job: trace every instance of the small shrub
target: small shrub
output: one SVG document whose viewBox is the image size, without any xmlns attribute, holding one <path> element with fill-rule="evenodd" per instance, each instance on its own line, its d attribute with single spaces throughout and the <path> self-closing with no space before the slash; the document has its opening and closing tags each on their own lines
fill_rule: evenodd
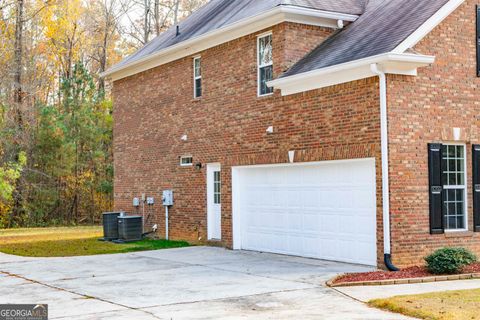
<svg viewBox="0 0 480 320">
<path fill-rule="evenodd" d="M 464 248 L 443 248 L 436 251 L 432 254 L 425 258 L 427 268 L 431 273 L 436 274 L 452 274 L 459 273 L 462 268 L 473 263 L 477 261 L 477 257 L 473 253 L 468 250 Z"/>
</svg>

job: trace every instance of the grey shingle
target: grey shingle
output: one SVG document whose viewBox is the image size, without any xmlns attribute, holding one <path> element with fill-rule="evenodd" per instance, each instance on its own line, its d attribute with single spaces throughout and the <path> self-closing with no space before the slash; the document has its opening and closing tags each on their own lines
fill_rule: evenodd
<svg viewBox="0 0 480 320">
<path fill-rule="evenodd" d="M 176 28 L 173 27 L 157 37 L 133 54 L 125 59 L 115 66 L 115 68 L 123 66 L 148 56 L 149 55 L 184 41 L 194 38 L 249 17 L 260 14 L 281 5 L 290 5 L 328 11 L 350 14 L 361 14 L 364 10 L 365 0 L 212 0 L 189 17 L 179 24 L 180 31 L 180 35 L 176 37 Z"/>
<path fill-rule="evenodd" d="M 309 54 L 302 59 L 283 75 L 282 78 L 306 72 L 385 53 L 392 51 L 444 5 L 449 1 L 447 0 L 370 0 L 363 15 L 356 21 L 334 35 L 321 44 Z"/>
</svg>

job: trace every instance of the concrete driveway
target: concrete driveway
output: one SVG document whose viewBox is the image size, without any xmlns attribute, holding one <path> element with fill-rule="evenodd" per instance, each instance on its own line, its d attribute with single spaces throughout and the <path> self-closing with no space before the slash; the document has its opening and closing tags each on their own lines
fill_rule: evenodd
<svg viewBox="0 0 480 320">
<path fill-rule="evenodd" d="M 148 319 L 293 319 L 408 319 L 400 316 L 373 309 L 334 290 L 323 286 L 326 280 L 337 273 L 370 270 L 366 267 L 309 259 L 261 253 L 228 250 L 209 247 L 191 247 L 185 248 L 134 253 L 80 257 L 28 259 L 4 255 L 0 255 L 0 303 L 49 303 L 50 319 Z"/>
</svg>

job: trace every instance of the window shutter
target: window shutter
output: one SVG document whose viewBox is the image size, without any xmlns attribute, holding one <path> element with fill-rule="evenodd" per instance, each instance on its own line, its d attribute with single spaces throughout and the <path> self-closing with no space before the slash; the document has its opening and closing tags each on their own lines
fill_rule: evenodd
<svg viewBox="0 0 480 320">
<path fill-rule="evenodd" d="M 477 58 L 477 76 L 480 77 L 480 7 L 478 4 L 476 7 L 476 38 Z"/>
<path fill-rule="evenodd" d="M 428 147 L 429 179 L 429 188 L 430 198 L 429 202 L 430 212 L 430 234 L 440 234 L 444 233 L 444 226 L 442 204 L 443 191 L 442 176 L 441 166 L 442 154 L 442 144 L 429 144 Z"/>
<path fill-rule="evenodd" d="M 473 187 L 473 204 L 474 226 L 474 232 L 480 232 L 480 145 L 473 145 L 472 157 Z"/>
</svg>

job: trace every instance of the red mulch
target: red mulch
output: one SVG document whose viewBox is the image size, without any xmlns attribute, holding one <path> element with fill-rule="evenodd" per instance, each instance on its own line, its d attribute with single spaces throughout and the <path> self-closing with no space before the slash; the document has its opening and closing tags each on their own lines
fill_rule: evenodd
<svg viewBox="0 0 480 320">
<path fill-rule="evenodd" d="M 417 266 L 413 267 L 409 267 L 397 272 L 377 271 L 373 272 L 357 273 L 346 274 L 335 279 L 334 283 L 357 282 L 373 281 L 384 280 L 396 279 L 417 278 L 423 277 L 436 276 L 436 275 L 430 273 L 425 267 L 421 266 Z M 465 267 L 461 273 L 463 274 L 476 273 L 480 273 L 480 262 Z"/>
</svg>

